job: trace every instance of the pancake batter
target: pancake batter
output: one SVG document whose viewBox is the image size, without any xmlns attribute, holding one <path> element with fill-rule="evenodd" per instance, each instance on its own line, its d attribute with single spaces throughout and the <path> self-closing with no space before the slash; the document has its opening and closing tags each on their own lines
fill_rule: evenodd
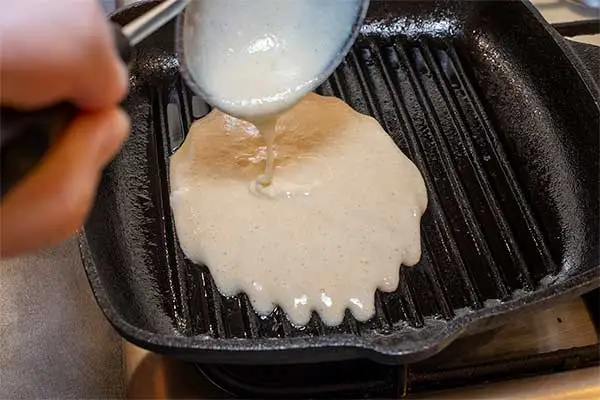
<svg viewBox="0 0 600 400">
<path fill-rule="evenodd" d="M 254 125 L 224 114 L 217 109 L 193 125 L 185 142 L 171 160 L 171 200 L 178 238 L 184 252 L 191 261 L 207 264 L 220 291 L 228 297 L 245 291 L 259 315 L 268 315 L 277 304 L 285 311 L 292 323 L 302 326 L 308 322 L 314 309 L 328 326 L 341 324 L 347 307 L 360 322 L 374 315 L 374 290 L 392 291 L 397 289 L 400 265 L 414 265 L 420 259 L 420 220 L 427 203 L 426 190 L 420 173 L 411 161 L 402 153 L 374 119 L 358 113 L 338 99 L 310 94 L 297 105 L 280 116 L 274 128 L 274 178 L 269 186 L 261 184 L 267 153 L 266 143 Z"/>
</svg>

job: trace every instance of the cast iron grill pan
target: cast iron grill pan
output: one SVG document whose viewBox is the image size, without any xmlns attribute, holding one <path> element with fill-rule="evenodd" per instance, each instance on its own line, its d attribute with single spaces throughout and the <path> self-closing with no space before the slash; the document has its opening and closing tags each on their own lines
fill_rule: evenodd
<svg viewBox="0 0 600 400">
<path fill-rule="evenodd" d="M 123 336 L 142 347 L 194 361 L 248 363 L 298 363 L 366 357 L 384 363 L 405 363 L 431 356 L 465 331 L 473 332 L 506 320 L 510 312 L 565 296 L 574 296 L 598 286 L 598 141 L 599 111 L 592 81 L 568 46 L 529 6 L 520 2 L 374 2 L 362 34 L 344 62 L 318 92 L 340 98 L 361 113 L 374 116 L 421 171 L 428 191 L 429 205 L 422 221 L 422 259 L 416 267 L 400 269 L 400 285 L 396 293 L 376 293 L 376 317 L 361 324 L 347 314 L 342 326 L 326 327 L 315 314 L 306 328 L 293 327 L 279 309 L 265 319 L 255 315 L 245 294 L 232 298 L 221 297 L 207 268 L 187 261 L 178 244 L 169 203 L 168 159 L 182 142 L 192 121 L 203 117 L 210 109 L 182 83 L 173 49 L 174 25 L 167 27 L 135 49 L 129 97 L 124 104 L 132 119 L 133 132 L 125 147 L 104 173 L 96 203 L 80 238 L 84 263 L 97 300 L 110 321 Z M 118 13 L 113 18 L 124 24 L 153 4 L 149 2 Z"/>
</svg>

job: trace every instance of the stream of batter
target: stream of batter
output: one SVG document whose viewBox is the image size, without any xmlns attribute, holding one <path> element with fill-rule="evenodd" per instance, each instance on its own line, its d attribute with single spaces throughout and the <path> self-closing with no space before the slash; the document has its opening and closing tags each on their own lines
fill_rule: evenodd
<svg viewBox="0 0 600 400">
<path fill-rule="evenodd" d="M 279 305 L 294 325 L 305 325 L 315 310 L 327 325 L 339 325 L 348 309 L 357 320 L 365 321 L 374 314 L 374 294 L 376 290 L 391 291 L 397 289 L 400 265 L 414 265 L 420 259 L 420 219 L 427 205 L 426 190 L 420 173 L 375 120 L 356 112 L 339 99 L 310 94 L 272 123 L 272 137 L 263 138 L 254 125 L 215 110 L 192 126 L 185 142 L 172 158 L 170 171 L 171 199 L 178 239 L 186 256 L 194 262 L 207 265 L 220 291 L 227 297 L 245 291 L 259 315 L 268 315 Z M 267 162 L 269 150 L 272 156 Z"/>
</svg>

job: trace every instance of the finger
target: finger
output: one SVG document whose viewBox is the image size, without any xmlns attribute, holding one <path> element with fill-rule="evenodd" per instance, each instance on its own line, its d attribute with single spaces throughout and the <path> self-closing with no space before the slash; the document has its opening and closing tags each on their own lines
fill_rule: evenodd
<svg viewBox="0 0 600 400">
<path fill-rule="evenodd" d="M 95 191 L 103 168 L 114 156 L 127 135 L 129 128 L 129 117 L 122 111 L 116 108 L 108 111 L 80 115 L 72 124 L 34 171 L 6 195 L 0 207 L 0 257 L 13 256 L 29 250 L 54 244 L 68 237 L 81 226 L 85 219 L 95 196 Z"/>
<path fill-rule="evenodd" d="M 0 100 L 2 104 L 25 109 L 38 108 L 69 99 L 84 110 L 102 109 L 117 103 L 124 97 L 127 89 L 128 73 L 115 48 L 112 30 L 97 0 L 30 0 L 19 2 L 15 1 L 0 13 L 0 27 L 2 34 L 0 50 Z"/>
</svg>

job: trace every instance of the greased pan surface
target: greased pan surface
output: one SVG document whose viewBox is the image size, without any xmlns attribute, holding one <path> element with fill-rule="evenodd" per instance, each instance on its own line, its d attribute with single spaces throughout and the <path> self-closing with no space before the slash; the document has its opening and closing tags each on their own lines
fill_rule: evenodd
<svg viewBox="0 0 600 400">
<path fill-rule="evenodd" d="M 417 164 L 426 182 L 430 203 L 422 221 L 423 256 L 418 266 L 401 269 L 401 285 L 395 293 L 377 294 L 377 314 L 369 323 L 358 323 L 348 316 L 339 328 L 325 327 L 315 316 L 306 328 L 294 328 L 279 311 L 262 320 L 253 313 L 246 295 L 223 299 L 206 268 L 189 262 L 179 249 L 169 205 L 168 158 L 181 143 L 192 121 L 205 115 L 210 108 L 182 84 L 174 51 L 174 23 L 144 42 L 135 50 L 129 95 L 124 105 L 132 117 L 133 132 L 123 150 L 105 171 L 95 205 L 80 237 L 82 257 L 96 299 L 113 326 L 127 339 L 150 350 L 196 361 L 227 363 L 298 363 L 366 357 L 383 363 L 405 363 L 423 359 L 439 351 L 459 335 L 506 321 L 512 312 L 567 296 L 575 296 L 599 285 L 598 184 L 598 144 L 599 108 L 590 74 L 555 31 L 545 23 L 532 7 L 521 1 L 445 2 L 372 1 L 365 27 L 347 59 L 319 90 L 323 94 L 338 96 L 360 112 L 376 117 L 401 149 Z M 155 4 L 150 2 L 115 13 L 114 20 L 124 24 Z"/>
</svg>

